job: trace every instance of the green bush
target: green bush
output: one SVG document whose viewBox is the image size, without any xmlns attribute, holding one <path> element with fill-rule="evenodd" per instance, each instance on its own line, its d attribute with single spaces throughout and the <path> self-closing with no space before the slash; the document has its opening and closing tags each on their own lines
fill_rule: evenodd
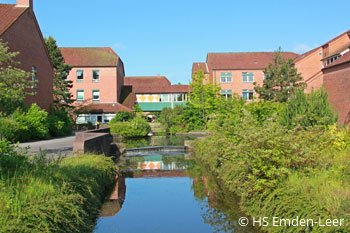
<svg viewBox="0 0 350 233">
<path fill-rule="evenodd" d="M 213 131 L 207 138 L 196 141 L 194 145 L 196 159 L 210 170 L 228 190 L 240 196 L 240 206 L 245 213 L 254 216 L 266 216 L 271 218 L 275 216 L 290 218 L 301 217 L 317 219 L 336 218 L 346 218 L 347 210 L 350 205 L 350 197 L 346 191 L 350 185 L 349 181 L 350 157 L 350 132 L 346 129 L 338 129 L 334 126 L 326 127 L 308 127 L 307 129 L 289 130 L 280 125 L 278 116 L 273 114 L 264 121 L 259 121 L 256 117 L 255 112 L 246 112 L 242 115 L 240 124 L 236 124 L 229 128 L 222 127 L 217 131 Z M 320 228 L 290 228 L 286 227 L 276 228 L 271 228 L 262 229 L 268 232 L 308 232 L 314 230 L 321 233 Z M 334 227 L 327 228 L 327 232 L 346 232 L 350 230 L 349 225 L 338 228 Z"/>
<path fill-rule="evenodd" d="M 113 124 L 113 123 L 120 122 L 129 121 L 135 118 L 135 113 L 132 112 L 120 111 L 116 113 L 116 116 L 109 122 Z"/>
<path fill-rule="evenodd" d="M 288 101 L 286 106 L 284 110 L 281 115 L 281 124 L 290 128 L 300 127 L 304 128 L 316 126 L 325 126 L 334 124 L 337 120 L 337 115 L 333 112 L 328 100 L 328 96 L 326 91 L 322 87 L 322 89 L 316 91 L 312 91 L 310 94 L 306 94 L 302 91 L 297 91 L 293 97 Z"/>
<path fill-rule="evenodd" d="M 12 151 L 12 155 L 0 153 L 0 232 L 12 233 L 25 232 L 91 232 L 95 224 L 95 220 L 98 216 L 100 207 L 104 199 L 112 187 L 116 173 L 114 162 L 109 158 L 102 156 L 90 155 L 66 158 L 61 161 L 57 161 L 49 162 L 41 157 L 28 160 L 28 156 L 23 156 Z M 1 144 L 7 144 L 0 141 L 0 148 L 5 147 Z"/>
<path fill-rule="evenodd" d="M 69 115 L 64 109 L 60 109 L 56 110 L 55 109 L 51 109 L 48 116 L 48 122 L 49 134 L 53 137 L 70 135 L 72 132 L 73 122 Z"/>
<path fill-rule="evenodd" d="M 112 134 L 115 134 L 124 137 L 131 137 L 129 138 L 136 137 L 143 137 L 147 136 L 151 129 L 150 125 L 148 123 L 144 118 L 140 117 L 137 117 L 129 121 L 123 122 L 110 122 L 109 124 L 111 131 Z"/>
<path fill-rule="evenodd" d="M 158 120 L 162 125 L 165 130 L 166 133 L 171 135 L 180 132 L 186 132 L 187 130 L 187 122 L 185 121 L 183 116 L 184 112 L 184 107 L 180 106 L 176 106 L 175 108 L 164 108 L 162 111 Z"/>
</svg>

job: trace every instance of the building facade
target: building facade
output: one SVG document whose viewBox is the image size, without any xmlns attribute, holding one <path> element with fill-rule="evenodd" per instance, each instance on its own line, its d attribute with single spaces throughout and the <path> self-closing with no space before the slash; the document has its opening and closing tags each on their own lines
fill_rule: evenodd
<svg viewBox="0 0 350 233">
<path fill-rule="evenodd" d="M 132 93 L 134 97 L 134 101 L 140 106 L 143 112 L 158 112 L 165 108 L 173 108 L 180 105 L 184 105 L 187 100 L 189 89 L 189 85 L 171 85 L 170 81 L 166 77 L 162 76 L 139 76 L 135 77 L 125 77 L 124 84 L 126 88 L 131 86 Z"/>
<path fill-rule="evenodd" d="M 337 60 L 344 54 L 349 51 L 350 43 L 350 31 L 346 31 L 321 46 L 315 48 L 303 54 L 296 58 L 294 62 L 296 67 L 301 74 L 303 78 L 307 85 L 306 92 L 309 93 L 314 89 L 318 89 L 323 86 L 324 79 L 324 75 L 322 69 L 330 65 Z"/>
<path fill-rule="evenodd" d="M 116 112 L 123 110 L 124 111 L 131 111 L 131 109 L 120 104 L 125 73 L 123 63 L 119 56 L 110 48 L 60 48 L 62 54 L 65 60 L 65 62 L 73 67 L 68 76 L 68 80 L 72 81 L 73 86 L 70 91 L 75 102 L 75 106 L 82 109 L 81 113 L 77 119 L 77 123 L 85 123 L 90 122 L 94 124 L 97 122 L 107 123 L 114 117 Z"/>
<path fill-rule="evenodd" d="M 231 98 L 234 94 L 240 96 L 246 100 L 251 100 L 255 97 L 257 97 L 254 88 L 254 82 L 258 85 L 263 85 L 264 75 L 263 71 L 273 60 L 274 52 L 239 52 L 237 53 L 208 53 L 205 63 L 194 63 L 192 67 L 192 74 L 200 70 L 204 73 L 204 78 L 206 83 L 210 83 L 218 85 L 221 87 L 221 94 L 227 98 Z M 292 59 L 297 58 L 298 54 L 287 52 L 283 52 L 282 55 L 287 59 Z"/>
<path fill-rule="evenodd" d="M 350 87 L 350 53 L 349 51 L 344 54 L 338 59 L 331 64 L 330 64 L 323 69 L 323 84 L 328 94 L 329 100 L 333 108 L 338 114 L 338 122 L 342 124 L 350 124 L 350 91 L 349 93 Z"/>
<path fill-rule="evenodd" d="M 33 10 L 33 0 L 17 0 L 16 4 L 0 4 L 0 39 L 8 45 L 11 51 L 19 53 L 16 60 L 20 62 L 20 68 L 32 74 L 27 78 L 37 83 L 28 91 L 35 95 L 26 96 L 25 103 L 28 105 L 35 103 L 42 108 L 48 110 L 53 101 L 53 82 L 54 72 L 50 57 L 47 50 L 41 31 Z"/>
</svg>

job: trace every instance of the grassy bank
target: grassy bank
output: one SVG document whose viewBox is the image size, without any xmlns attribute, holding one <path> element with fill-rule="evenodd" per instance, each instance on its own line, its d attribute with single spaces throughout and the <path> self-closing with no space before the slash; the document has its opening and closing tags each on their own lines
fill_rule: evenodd
<svg viewBox="0 0 350 233">
<path fill-rule="evenodd" d="M 96 218 L 97 218 L 101 204 L 109 191 L 113 183 L 115 174 L 115 167 L 112 160 L 103 156 L 91 155 L 67 158 L 60 161 L 48 162 L 42 157 L 38 157 L 30 159 L 17 153 L 9 146 L 1 141 L 0 151 L 0 232 L 91 232 L 94 227 Z"/>
<path fill-rule="evenodd" d="M 209 168 L 210 172 L 217 176 L 225 187 L 240 197 L 240 206 L 245 213 L 255 217 L 267 217 L 271 219 L 275 216 L 290 219 L 297 218 L 308 218 L 325 221 L 332 218 L 345 219 L 347 224 L 340 227 L 321 227 L 317 226 L 301 227 L 263 227 L 265 232 L 349 232 L 350 182 L 350 132 L 345 129 L 338 129 L 334 126 L 326 127 L 316 127 L 305 130 L 301 129 L 295 130 L 287 130 L 272 120 L 268 120 L 260 124 L 246 116 L 242 122 L 234 126 L 234 130 L 214 132 L 209 137 L 197 141 L 194 145 L 195 155 L 198 160 Z"/>
</svg>

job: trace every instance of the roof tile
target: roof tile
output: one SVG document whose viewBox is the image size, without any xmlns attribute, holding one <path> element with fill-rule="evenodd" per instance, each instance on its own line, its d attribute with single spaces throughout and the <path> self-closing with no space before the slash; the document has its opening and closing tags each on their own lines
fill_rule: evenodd
<svg viewBox="0 0 350 233">
<path fill-rule="evenodd" d="M 13 4 L 0 4 L 0 35 L 1 35 L 29 8 L 23 7 L 19 7 Z"/>
<path fill-rule="evenodd" d="M 84 47 L 80 48 L 60 48 L 62 54 L 64 58 L 66 63 L 74 67 L 112 67 L 117 66 L 117 64 L 120 59 L 118 55 L 109 47 Z"/>
<path fill-rule="evenodd" d="M 272 61 L 275 52 L 238 52 L 236 53 L 208 53 L 207 58 L 207 62 L 209 69 L 232 70 L 242 70 L 242 69 L 246 70 L 265 69 Z M 288 59 L 292 59 L 297 58 L 298 54 L 290 52 L 282 52 L 283 56 Z"/>
</svg>

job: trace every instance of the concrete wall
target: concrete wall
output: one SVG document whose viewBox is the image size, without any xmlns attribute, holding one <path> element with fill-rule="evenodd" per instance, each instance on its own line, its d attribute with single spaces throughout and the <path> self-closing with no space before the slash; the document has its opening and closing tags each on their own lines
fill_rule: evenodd
<svg viewBox="0 0 350 233">
<path fill-rule="evenodd" d="M 21 63 L 20 68 L 28 72 L 31 72 L 34 65 L 37 69 L 37 77 L 38 81 L 36 90 L 37 94 L 34 96 L 28 96 L 24 102 L 29 105 L 36 102 L 41 108 L 48 110 L 53 100 L 53 77 L 54 73 L 40 29 L 38 25 L 34 13 L 29 7 L 18 19 L 1 37 L 2 40 L 7 43 L 11 51 L 18 51 L 19 53 L 17 60 Z M 32 92 L 34 90 L 28 90 Z"/>
<path fill-rule="evenodd" d="M 330 102 L 339 117 L 338 122 L 342 124 L 350 124 L 350 91 L 349 93 L 350 87 L 350 62 L 349 62 L 322 70 L 324 73 L 324 86 L 328 93 L 329 99 Z"/>
<path fill-rule="evenodd" d="M 73 153 L 77 154 L 78 153 L 94 153 L 108 155 L 116 155 L 120 154 L 118 149 L 115 145 L 111 144 L 113 139 L 110 133 L 110 129 L 108 128 L 103 128 L 101 129 L 91 130 L 77 133 L 75 139 L 73 143 Z"/>
</svg>

